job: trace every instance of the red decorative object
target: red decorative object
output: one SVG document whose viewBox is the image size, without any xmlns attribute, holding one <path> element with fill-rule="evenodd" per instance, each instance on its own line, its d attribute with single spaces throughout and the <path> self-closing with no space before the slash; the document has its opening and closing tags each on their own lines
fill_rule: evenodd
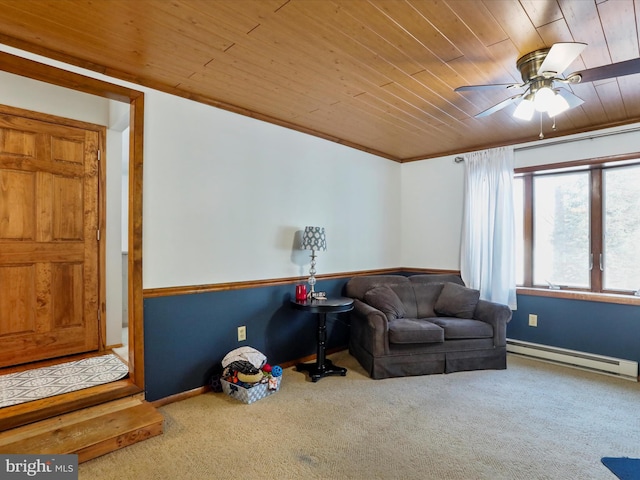
<svg viewBox="0 0 640 480">
<path fill-rule="evenodd" d="M 298 284 L 300 285 L 296 285 L 296 300 L 299 301 L 303 301 L 305 300 L 307 296 L 307 292 L 306 285 L 304 284 Z"/>
</svg>

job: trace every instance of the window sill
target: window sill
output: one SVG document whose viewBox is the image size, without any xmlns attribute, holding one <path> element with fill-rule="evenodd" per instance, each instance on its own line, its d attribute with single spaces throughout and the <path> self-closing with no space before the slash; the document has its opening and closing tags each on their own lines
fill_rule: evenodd
<svg viewBox="0 0 640 480">
<path fill-rule="evenodd" d="M 587 292 L 566 290 L 555 290 L 540 288 L 517 287 L 517 294 L 558 298 L 577 300 L 620 304 L 640 306 L 640 297 L 629 295 L 611 294 Z"/>
</svg>

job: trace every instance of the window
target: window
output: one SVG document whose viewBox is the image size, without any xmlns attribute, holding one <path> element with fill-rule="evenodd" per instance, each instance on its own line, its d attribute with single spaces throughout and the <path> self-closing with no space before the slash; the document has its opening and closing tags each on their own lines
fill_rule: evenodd
<svg viewBox="0 0 640 480">
<path fill-rule="evenodd" d="M 640 164 L 636 159 L 634 164 L 620 162 L 616 165 L 606 164 L 584 165 L 579 168 L 518 172 L 514 184 L 515 206 L 517 214 L 517 283 L 525 286 L 613 293 L 636 293 L 640 288 L 640 175 Z"/>
<path fill-rule="evenodd" d="M 554 286 L 565 285 L 589 289 L 590 281 L 590 252 L 589 229 L 590 224 L 589 179 L 589 172 L 579 172 L 562 174 L 537 176 L 533 178 L 533 210 L 534 214 L 533 237 L 533 284 Z"/>
<path fill-rule="evenodd" d="M 640 251 L 638 247 L 640 240 L 640 166 L 603 170 L 603 225 L 604 243 L 603 256 L 604 260 L 603 285 L 604 290 L 632 290 L 637 291 L 640 287 Z"/>
</svg>

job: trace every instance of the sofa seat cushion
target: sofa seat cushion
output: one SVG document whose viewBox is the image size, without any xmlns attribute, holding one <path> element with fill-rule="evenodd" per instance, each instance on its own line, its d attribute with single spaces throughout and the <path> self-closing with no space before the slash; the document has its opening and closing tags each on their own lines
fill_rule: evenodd
<svg viewBox="0 0 640 480">
<path fill-rule="evenodd" d="M 405 318 L 403 319 L 397 319 L 389 323 L 389 342 L 395 344 L 439 343 L 444 342 L 445 337 L 445 333 L 442 328 L 427 320 L 419 319 L 413 319 Z"/>
<path fill-rule="evenodd" d="M 430 322 L 443 328 L 445 340 L 462 339 L 466 339 L 489 338 L 493 337 L 493 327 L 489 324 L 479 320 L 465 319 L 445 317 L 430 318 Z"/>
</svg>

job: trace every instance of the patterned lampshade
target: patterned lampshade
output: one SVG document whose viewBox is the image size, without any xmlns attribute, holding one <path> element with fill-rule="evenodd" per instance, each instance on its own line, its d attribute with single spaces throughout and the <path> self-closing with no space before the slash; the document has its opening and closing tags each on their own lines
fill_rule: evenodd
<svg viewBox="0 0 640 480">
<path fill-rule="evenodd" d="M 326 251 L 326 244 L 325 229 L 321 227 L 306 226 L 303 235 L 302 240 L 302 244 L 301 248 L 304 250 L 321 251 Z"/>
</svg>

